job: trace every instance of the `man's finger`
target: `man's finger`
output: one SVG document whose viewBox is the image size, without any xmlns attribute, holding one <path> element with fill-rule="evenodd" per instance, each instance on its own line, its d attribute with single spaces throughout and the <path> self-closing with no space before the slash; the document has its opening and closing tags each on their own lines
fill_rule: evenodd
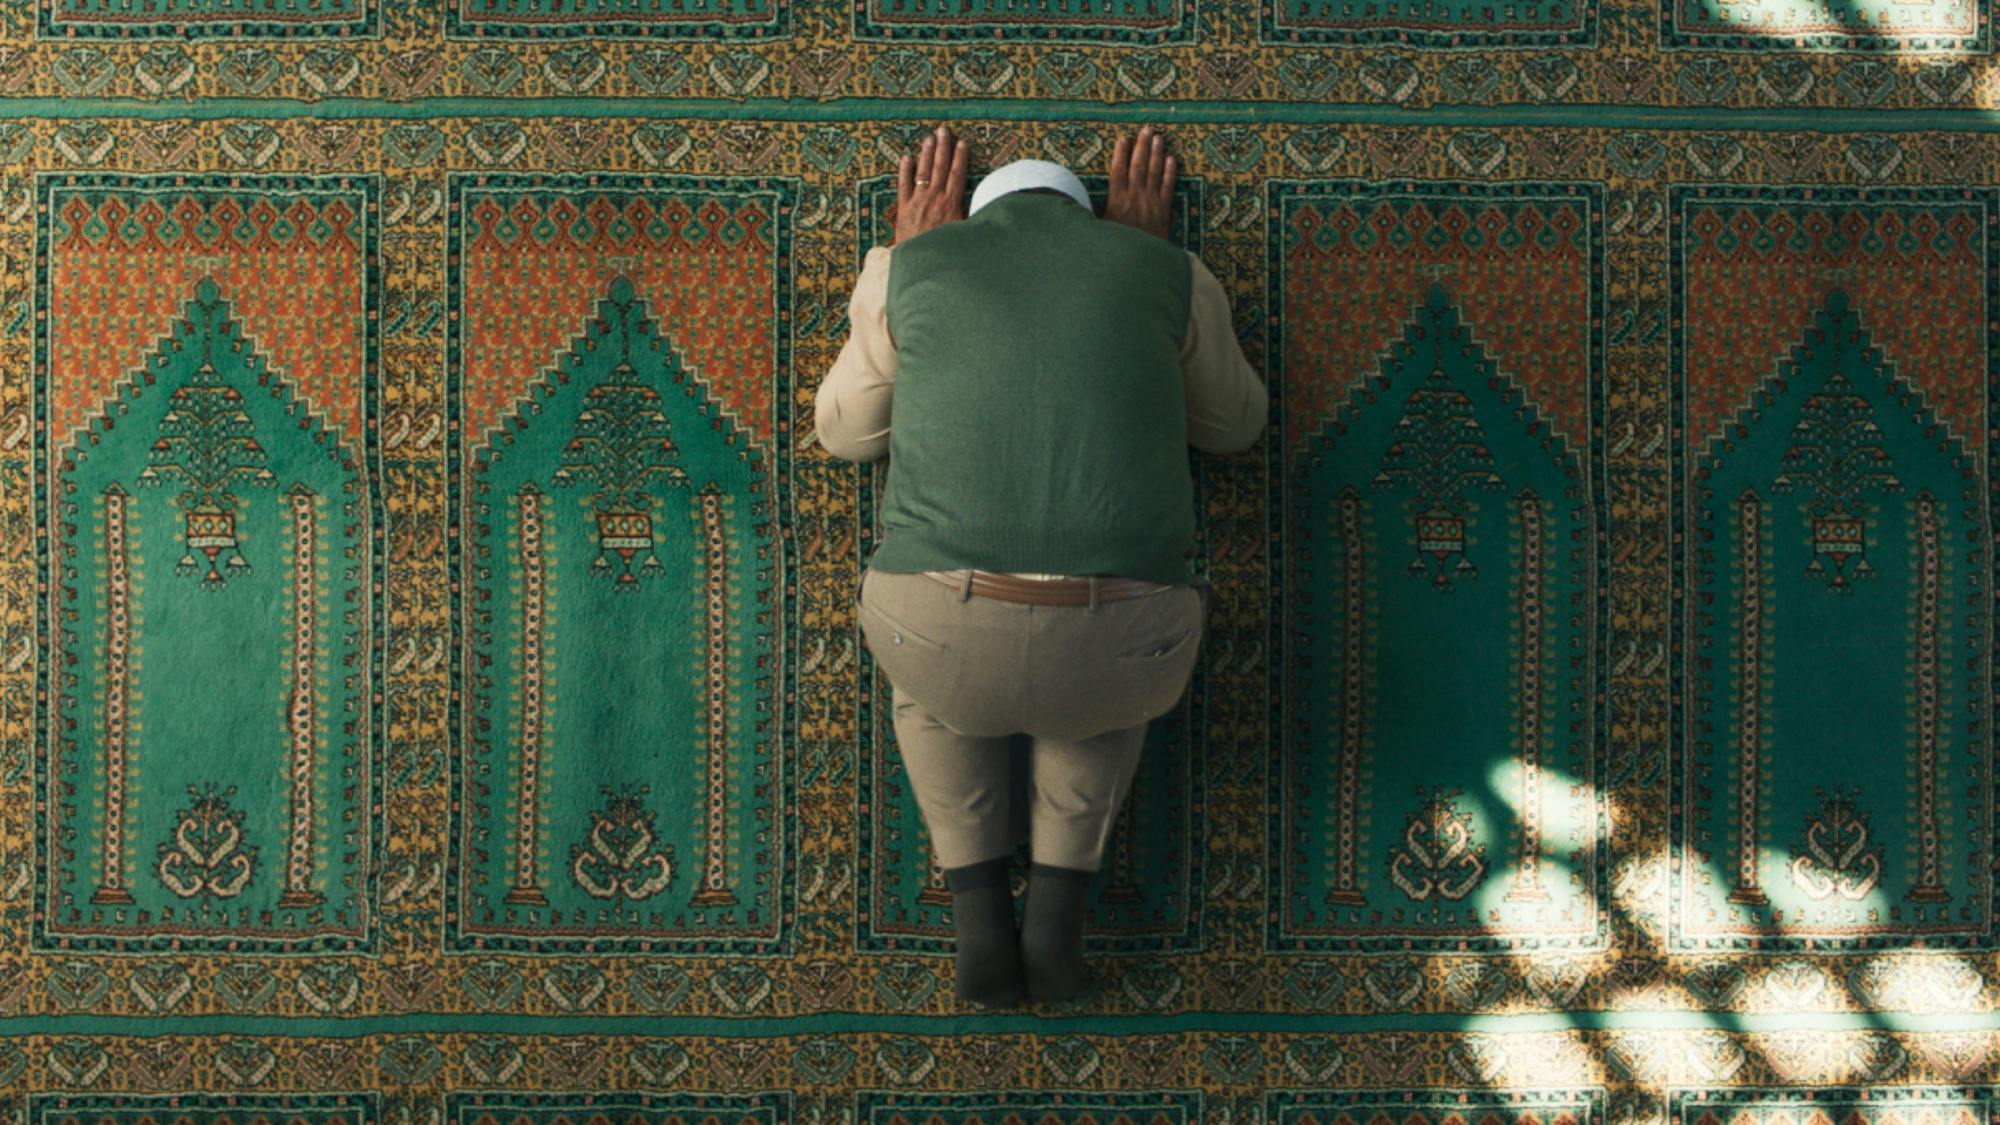
<svg viewBox="0 0 2000 1125">
<path fill-rule="evenodd" d="M 927 186 L 932 174 L 931 170 L 936 139 L 935 134 L 927 134 L 923 142 L 916 159 L 915 187 L 920 190 Z"/>
<path fill-rule="evenodd" d="M 1173 154 L 1168 154 L 1165 158 L 1163 169 L 1163 182 L 1162 195 L 1170 204 L 1176 182 L 1177 162 Z"/>
<path fill-rule="evenodd" d="M 909 198 L 913 190 L 913 183 L 915 176 L 915 162 L 912 156 L 905 154 L 899 158 L 897 185 L 898 201 L 905 201 Z"/>
<path fill-rule="evenodd" d="M 952 168 L 952 133 L 941 124 L 930 133 L 930 170 L 924 173 L 924 178 L 930 181 L 930 190 L 941 190 L 945 186 L 939 182 Z"/>
<path fill-rule="evenodd" d="M 1157 187 L 1163 177 L 1166 148 L 1164 137 L 1155 133 L 1148 147 L 1147 159 L 1148 169 L 1147 174 L 1149 187 Z"/>
<path fill-rule="evenodd" d="M 1121 190 L 1126 179 L 1127 163 L 1131 147 L 1130 137 L 1120 136 L 1115 144 L 1108 167 L 1109 187 L 1114 192 Z"/>
<path fill-rule="evenodd" d="M 953 143 L 954 151 L 949 171 L 948 192 L 948 201 L 955 210 L 962 205 L 969 168 L 970 144 L 959 139 Z"/>
</svg>

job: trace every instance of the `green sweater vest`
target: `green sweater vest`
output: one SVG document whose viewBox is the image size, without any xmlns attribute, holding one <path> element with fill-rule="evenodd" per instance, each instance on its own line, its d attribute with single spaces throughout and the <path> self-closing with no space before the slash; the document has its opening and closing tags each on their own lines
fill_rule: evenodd
<svg viewBox="0 0 2000 1125">
<path fill-rule="evenodd" d="M 1189 315 L 1191 264 L 1185 251 L 1157 237 L 1097 217 L 1064 195 L 1014 191 L 965 220 L 946 224 L 894 247 L 888 281 L 887 319 L 898 352 L 881 537 L 868 565 L 891 573 L 971 567 L 997 571 L 1119 575 L 1177 584 L 1190 583 L 1195 527 L 1179 354 Z"/>
</svg>

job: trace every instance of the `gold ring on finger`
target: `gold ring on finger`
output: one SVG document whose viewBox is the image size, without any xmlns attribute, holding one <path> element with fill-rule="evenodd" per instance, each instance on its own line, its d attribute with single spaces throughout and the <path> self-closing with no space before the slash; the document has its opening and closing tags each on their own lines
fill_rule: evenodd
<svg viewBox="0 0 2000 1125">
<path fill-rule="evenodd" d="M 926 179 L 916 179 L 914 182 L 916 187 L 925 187 L 929 185 L 930 181 Z"/>
</svg>

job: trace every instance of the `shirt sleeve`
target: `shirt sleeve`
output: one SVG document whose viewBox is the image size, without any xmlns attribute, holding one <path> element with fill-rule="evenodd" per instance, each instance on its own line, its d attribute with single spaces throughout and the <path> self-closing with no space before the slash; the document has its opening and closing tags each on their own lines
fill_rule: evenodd
<svg viewBox="0 0 2000 1125">
<path fill-rule="evenodd" d="M 816 394 L 814 416 L 815 436 L 830 456 L 862 462 L 878 459 L 888 452 L 892 393 L 896 366 L 895 344 L 887 323 L 886 304 L 891 247 L 879 246 L 869 249 L 849 304 L 849 335 Z"/>
<path fill-rule="evenodd" d="M 1208 453 L 1235 453 L 1248 449 L 1264 432 L 1268 415 L 1268 390 L 1243 353 L 1235 335 L 1227 296 L 1219 281 L 1199 257 L 1190 251 L 1192 273 L 1188 325 L 1180 352 L 1189 444 Z"/>
</svg>

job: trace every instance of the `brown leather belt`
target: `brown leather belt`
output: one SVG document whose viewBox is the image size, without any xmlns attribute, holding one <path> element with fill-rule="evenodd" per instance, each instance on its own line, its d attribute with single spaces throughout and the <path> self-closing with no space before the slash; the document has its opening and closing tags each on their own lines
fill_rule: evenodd
<svg viewBox="0 0 2000 1125">
<path fill-rule="evenodd" d="M 972 573 L 971 594 L 1012 603 L 1042 605 L 1089 605 L 1092 578 L 1083 576 L 1043 579 L 1022 578 L 1004 573 L 973 569 Z M 1104 576 L 1095 578 L 1098 603 L 1123 600 L 1171 589 L 1168 584 L 1117 576 Z M 928 577 L 955 590 L 964 586 L 966 571 L 925 571 Z"/>
</svg>

